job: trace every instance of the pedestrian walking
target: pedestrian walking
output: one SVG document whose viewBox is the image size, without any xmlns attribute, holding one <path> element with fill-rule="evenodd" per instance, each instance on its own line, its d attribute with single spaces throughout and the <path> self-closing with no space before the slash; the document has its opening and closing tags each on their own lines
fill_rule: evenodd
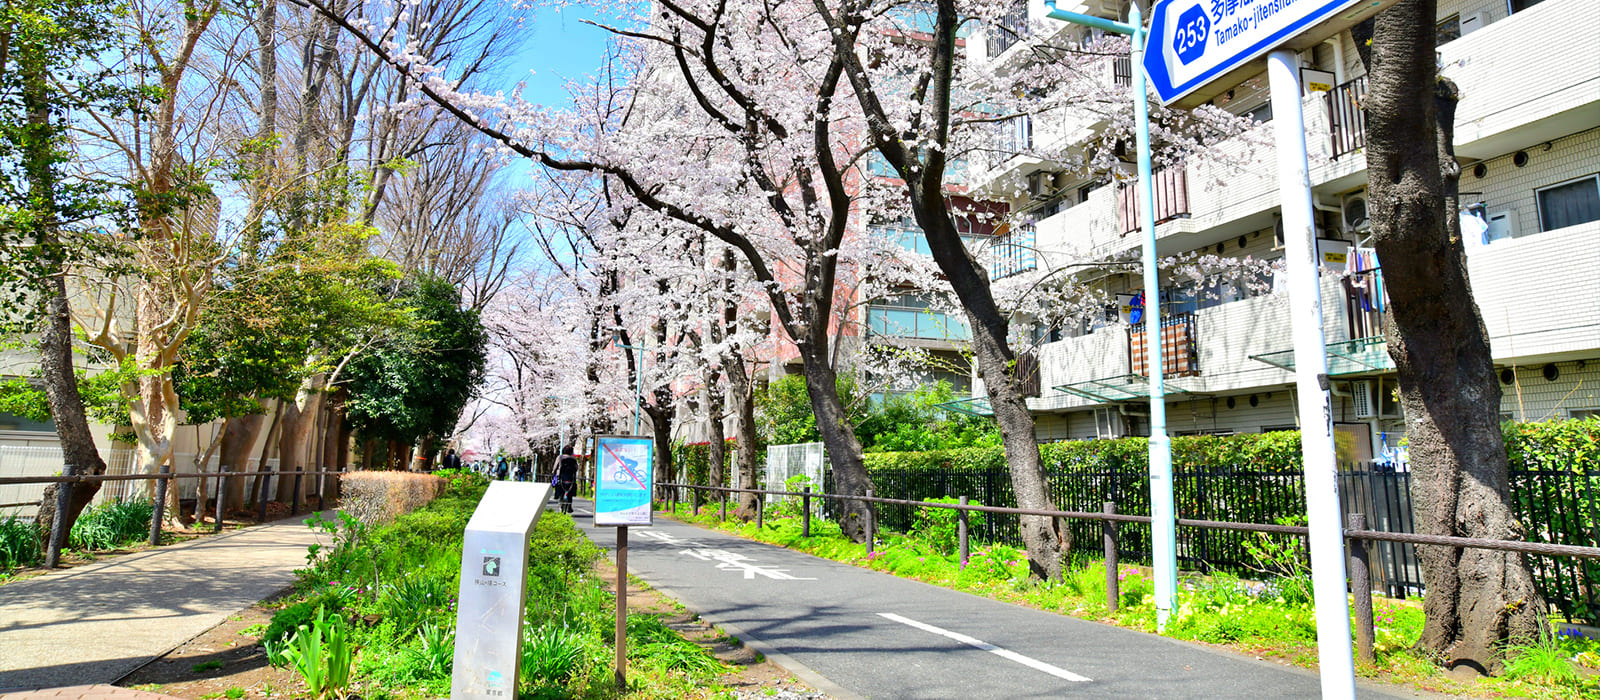
<svg viewBox="0 0 1600 700">
<path fill-rule="evenodd" d="M 556 493 L 560 503 L 562 512 L 569 514 L 573 512 L 572 504 L 577 488 L 577 482 L 578 462 L 574 456 L 572 446 L 562 446 L 561 455 L 556 470 L 555 480 L 559 482 Z"/>
<path fill-rule="evenodd" d="M 456 453 L 454 449 L 449 449 L 442 460 L 442 469 L 459 471 L 462 467 L 462 462 L 460 456 Z"/>
<path fill-rule="evenodd" d="M 495 470 L 495 478 L 502 481 L 507 480 L 509 473 L 509 466 L 504 457 L 502 455 L 498 461 Z"/>
</svg>

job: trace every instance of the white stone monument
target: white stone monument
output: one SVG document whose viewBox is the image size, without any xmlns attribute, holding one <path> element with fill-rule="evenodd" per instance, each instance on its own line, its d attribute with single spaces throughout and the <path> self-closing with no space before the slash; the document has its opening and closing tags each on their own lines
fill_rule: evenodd
<svg viewBox="0 0 1600 700">
<path fill-rule="evenodd" d="M 512 700 L 516 697 L 526 588 L 527 547 L 533 528 L 550 497 L 551 488 L 548 484 L 496 481 L 491 484 L 466 527 L 460 580 L 451 700 Z"/>
</svg>

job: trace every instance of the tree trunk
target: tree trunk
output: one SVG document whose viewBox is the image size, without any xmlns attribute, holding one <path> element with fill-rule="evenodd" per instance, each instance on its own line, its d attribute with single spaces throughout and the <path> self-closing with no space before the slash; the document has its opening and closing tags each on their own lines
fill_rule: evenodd
<svg viewBox="0 0 1600 700">
<path fill-rule="evenodd" d="M 737 488 L 756 488 L 759 470 L 754 397 L 751 382 L 742 358 L 734 355 L 724 360 L 724 368 L 731 389 L 730 396 L 733 402 L 736 419 L 736 448 Z M 753 494 L 740 494 L 740 509 L 754 509 L 757 496 Z"/>
<path fill-rule="evenodd" d="M 678 477 L 674 474 L 675 466 L 671 449 L 671 430 L 675 412 L 670 403 L 663 407 L 648 403 L 643 406 L 643 410 L 650 422 L 655 453 L 655 462 L 654 469 L 656 482 L 676 482 Z"/>
<path fill-rule="evenodd" d="M 305 468 L 304 459 L 308 456 L 307 443 L 312 430 L 316 424 L 318 408 L 321 404 L 322 392 L 316 388 L 320 381 L 319 377 L 309 377 L 302 381 L 294 402 L 286 404 L 280 421 L 279 448 L 279 471 L 290 476 L 280 477 L 277 492 L 277 500 L 288 503 L 294 495 L 293 473 L 297 467 Z M 307 486 L 302 478 L 302 497 Z"/>
<path fill-rule="evenodd" d="M 707 396 L 708 444 L 708 464 L 707 485 L 722 487 L 726 487 L 726 461 L 727 453 L 722 415 L 724 406 L 723 387 L 721 383 L 721 372 L 713 371 L 706 392 Z"/>
<path fill-rule="evenodd" d="M 864 496 L 871 484 L 862 459 L 862 447 L 854 432 L 837 390 L 837 374 L 825 358 L 827 348 L 808 344 L 800 345 L 804 378 L 820 435 L 829 458 L 834 479 L 832 493 L 847 496 Z M 844 500 L 840 525 L 843 533 L 857 543 L 866 541 L 865 519 L 868 513 L 866 501 Z"/>
<path fill-rule="evenodd" d="M 255 445 L 266 422 L 266 417 L 262 412 L 229 419 L 224 424 L 219 451 L 219 463 L 232 472 L 251 471 L 250 453 Z M 245 498 L 245 479 L 235 478 L 229 480 L 226 491 L 227 502 L 236 504 L 243 503 Z"/>
<path fill-rule="evenodd" d="M 1375 18 L 1369 80 L 1367 153 L 1374 239 L 1392 305 L 1385 330 L 1390 354 L 1396 363 L 1413 469 L 1418 533 L 1512 540 L 1523 538 L 1523 529 L 1513 516 L 1508 490 L 1506 456 L 1498 416 L 1501 397 L 1485 328 L 1471 293 L 1454 200 L 1459 169 L 1451 149 L 1456 90 L 1437 75 L 1435 52 L 1435 0 L 1405 0 Z M 1544 606 L 1521 555 L 1484 550 L 1418 546 L 1427 594 L 1424 603 L 1426 620 L 1419 646 L 1447 659 L 1493 672 L 1500 667 L 1500 651 L 1507 640 L 1529 639 L 1537 635 Z"/>
<path fill-rule="evenodd" d="M 52 101 L 45 53 L 36 47 L 23 47 L 16 55 L 23 80 L 23 100 L 28 120 L 22 140 L 25 176 L 37 219 L 36 240 L 44 254 L 37 259 L 51 265 L 45 285 L 46 323 L 39 339 L 40 367 L 51 417 L 56 427 L 64 459 L 63 475 L 101 475 L 107 471 L 90 431 L 73 364 L 72 345 L 74 337 L 64 278 L 64 262 L 59 253 L 49 254 L 59 246 L 58 175 L 55 168 L 57 131 L 51 120 Z M 63 517 L 69 529 L 100 488 L 98 483 L 71 484 L 66 513 L 56 513 L 57 485 L 47 487 L 35 520 L 41 526 L 52 526 L 56 516 Z"/>
<path fill-rule="evenodd" d="M 1033 418 L 1026 405 L 1017 358 L 1008 345 L 1009 321 L 994 300 L 987 275 L 966 250 L 940 192 L 913 187 L 914 213 L 927 238 L 934 257 L 959 299 L 972 330 L 972 346 L 977 367 L 999 427 L 1018 507 L 1027 509 L 1054 510 L 1048 491 Z M 1071 546 L 1071 533 L 1051 517 L 1020 516 L 1020 528 L 1032 575 L 1052 581 L 1061 577 L 1065 557 Z"/>
</svg>

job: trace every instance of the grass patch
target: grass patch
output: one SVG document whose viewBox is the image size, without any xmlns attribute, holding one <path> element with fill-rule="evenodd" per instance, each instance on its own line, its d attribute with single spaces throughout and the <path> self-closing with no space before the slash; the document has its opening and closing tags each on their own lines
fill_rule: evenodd
<svg viewBox="0 0 1600 700">
<path fill-rule="evenodd" d="M 349 691 L 368 699 L 448 696 L 455 637 L 455 608 L 464 528 L 488 483 L 470 476 L 450 478 L 441 495 L 426 506 L 374 527 L 352 517 L 312 523 L 327 541 L 311 550 L 307 566 L 297 572 L 296 589 L 260 634 L 269 653 L 288 644 L 295 632 L 322 608 L 346 621 L 353 654 Z M 726 697 L 729 693 L 715 682 L 726 666 L 649 614 L 630 613 L 627 627 L 630 687 L 622 694 L 614 686 L 615 601 L 592 569 L 603 553 L 578 531 L 569 515 L 547 512 L 540 517 L 530 541 L 522 649 L 523 672 L 517 698 L 679 698 Z"/>
<path fill-rule="evenodd" d="M 1104 562 L 1076 556 L 1061 581 L 1043 582 L 1030 578 L 1025 552 L 1011 546 L 975 544 L 967 566 L 962 568 L 950 540 L 950 518 L 930 517 L 917 521 L 922 530 L 906 534 L 880 531 L 874 553 L 844 537 L 836 523 L 813 518 L 810 538 L 802 537 L 799 517 L 771 517 L 759 529 L 753 521 L 721 520 L 715 507 L 704 507 L 697 516 L 686 503 L 668 513 L 676 519 L 822 557 L 991 598 L 1152 633 L 1157 630 L 1153 580 L 1144 567 L 1120 566 L 1118 608 L 1113 614 L 1107 606 Z M 1288 561 L 1288 544 L 1264 536 L 1248 548 L 1265 574 L 1265 581 L 1247 581 L 1231 575 L 1190 576 L 1181 581 L 1177 605 L 1166 634 L 1179 639 L 1227 646 L 1237 651 L 1314 668 L 1317 662 L 1315 616 L 1309 588 L 1309 570 Z M 1451 680 L 1437 664 L 1413 651 L 1423 629 L 1424 616 L 1419 602 L 1374 599 L 1375 664 L 1360 664 L 1357 672 L 1365 678 L 1408 684 L 1444 693 L 1495 693 L 1507 696 L 1561 699 L 1600 698 L 1600 642 L 1572 634 L 1554 635 L 1538 643 L 1509 647 L 1505 677 L 1464 684 Z"/>
</svg>

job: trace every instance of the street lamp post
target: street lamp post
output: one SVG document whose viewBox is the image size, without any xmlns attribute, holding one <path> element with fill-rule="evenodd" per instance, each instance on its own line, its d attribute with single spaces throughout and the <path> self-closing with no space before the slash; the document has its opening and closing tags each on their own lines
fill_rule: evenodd
<svg viewBox="0 0 1600 700">
<path fill-rule="evenodd" d="M 1164 630 L 1174 606 L 1177 587 L 1175 513 L 1173 498 L 1171 444 L 1166 425 L 1161 314 L 1156 249 L 1148 100 L 1145 76 L 1141 68 L 1146 38 L 1138 2 L 1130 3 L 1128 23 L 1057 9 L 1055 0 L 1045 0 L 1050 18 L 1129 36 L 1131 45 L 1132 93 L 1135 109 L 1140 223 L 1143 233 L 1143 258 L 1145 344 L 1150 400 L 1149 475 L 1150 480 L 1155 597 L 1158 629 Z"/>
<path fill-rule="evenodd" d="M 620 342 L 620 338 L 614 335 L 613 342 L 614 347 L 623 349 L 640 351 L 639 366 L 634 373 L 635 385 L 635 405 L 633 413 L 633 435 L 640 435 L 640 411 L 642 403 L 642 389 L 641 385 L 643 369 L 644 352 L 647 348 L 624 344 Z"/>
</svg>

